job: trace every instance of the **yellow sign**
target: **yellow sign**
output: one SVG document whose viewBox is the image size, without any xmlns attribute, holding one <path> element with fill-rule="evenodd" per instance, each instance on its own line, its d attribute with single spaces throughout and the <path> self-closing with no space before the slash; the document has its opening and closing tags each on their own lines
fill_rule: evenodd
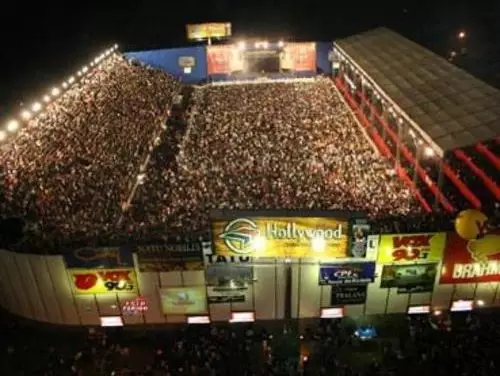
<svg viewBox="0 0 500 376">
<path fill-rule="evenodd" d="M 378 259 L 378 264 L 389 264 L 394 263 L 398 264 L 405 263 L 427 262 L 432 261 L 437 262 L 441 261 L 443 255 L 446 239 L 446 233 L 418 233 L 416 234 L 402 234 L 382 235 L 379 246 Z"/>
<path fill-rule="evenodd" d="M 190 24 L 186 25 L 188 39 L 193 40 L 205 39 L 212 38 L 218 38 L 227 37 L 231 36 L 231 23 L 205 23 L 203 24 Z"/>
<path fill-rule="evenodd" d="M 203 285 L 198 287 L 185 287 L 165 288 L 161 290 L 161 301 L 163 312 L 166 314 L 199 314 L 207 312 L 207 304 L 206 289 Z"/>
<path fill-rule="evenodd" d="M 212 221 L 212 241 L 215 253 L 219 255 L 232 256 L 273 257 L 296 258 L 306 257 L 339 258 L 346 257 L 348 240 L 348 221 L 330 218 L 308 217 L 253 217 L 251 218 L 240 218 L 229 220 L 216 219 Z"/>
<path fill-rule="evenodd" d="M 75 294 L 93 294 L 116 293 L 137 293 L 137 281 L 134 269 L 132 268 L 125 268 L 123 269 L 99 269 L 95 270 L 81 269 L 73 269 L 68 271 L 68 274 L 71 281 L 72 288 Z"/>
</svg>

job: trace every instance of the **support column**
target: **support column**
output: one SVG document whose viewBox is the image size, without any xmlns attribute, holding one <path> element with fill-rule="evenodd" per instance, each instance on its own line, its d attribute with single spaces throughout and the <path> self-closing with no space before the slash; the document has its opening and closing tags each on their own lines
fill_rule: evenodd
<svg viewBox="0 0 500 376">
<path fill-rule="evenodd" d="M 442 164 L 442 158 L 439 162 L 438 181 L 437 183 L 439 191 L 437 192 L 442 192 L 443 177 Z M 434 205 L 434 209 L 437 210 L 439 209 L 439 195 L 436 195 L 435 198 Z"/>
</svg>

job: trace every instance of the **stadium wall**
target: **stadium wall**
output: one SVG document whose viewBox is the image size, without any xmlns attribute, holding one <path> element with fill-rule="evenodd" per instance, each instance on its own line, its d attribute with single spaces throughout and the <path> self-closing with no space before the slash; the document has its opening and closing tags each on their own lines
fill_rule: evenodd
<svg viewBox="0 0 500 376">
<path fill-rule="evenodd" d="M 0 250 L 0 291 L 1 305 L 10 312 L 34 320 L 56 324 L 75 325 L 100 325 L 100 316 L 122 316 L 124 325 L 186 323 L 186 315 L 163 314 L 159 289 L 167 287 L 205 287 L 205 271 L 157 272 L 142 273 L 137 269 L 138 261 L 134 253 L 134 263 L 138 289 L 137 293 L 112 293 L 81 295 L 74 294 L 64 260 L 61 255 L 43 255 L 20 253 Z M 368 296 L 365 304 L 343 306 L 345 314 L 354 317 L 367 314 L 405 313 L 410 305 L 430 305 L 437 309 L 448 309 L 452 300 L 482 299 L 486 307 L 500 306 L 500 295 L 496 293 L 498 283 L 481 283 L 440 285 L 437 277 L 433 292 L 421 293 L 398 294 L 397 288 L 379 288 L 383 265 L 376 265 L 376 280 L 368 285 Z M 208 304 L 208 313 L 212 321 L 227 322 L 234 311 L 253 311 L 257 320 L 275 320 L 285 318 L 286 264 L 276 262 L 254 266 L 255 283 L 249 286 L 246 301 L 241 303 Z M 318 286 L 319 264 L 291 263 L 292 279 L 291 318 L 318 318 L 322 308 L 330 307 L 331 286 Z M 143 314 L 123 315 L 122 308 L 127 300 L 134 299 L 139 294 L 148 301 L 149 310 Z"/>
<path fill-rule="evenodd" d="M 207 58 L 204 45 L 203 46 L 191 47 L 168 49 L 162 49 L 146 51 L 128 52 L 124 54 L 126 58 L 133 59 L 163 70 L 177 77 L 181 78 L 183 82 L 190 84 L 195 84 L 201 82 L 207 78 Z M 181 66 L 185 60 L 194 60 L 194 64 L 191 73 L 184 73 L 184 68 Z"/>
</svg>

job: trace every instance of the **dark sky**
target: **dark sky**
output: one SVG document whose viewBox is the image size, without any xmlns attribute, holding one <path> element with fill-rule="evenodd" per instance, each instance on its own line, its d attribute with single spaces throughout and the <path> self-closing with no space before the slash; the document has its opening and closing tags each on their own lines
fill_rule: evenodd
<svg viewBox="0 0 500 376">
<path fill-rule="evenodd" d="M 380 26 L 387 26 L 443 55 L 456 47 L 456 32 L 463 28 L 469 33 L 468 54 L 457 60 L 457 64 L 492 82 L 495 78 L 500 84 L 500 0 L 449 0 L 445 2 L 441 0 L 397 1 L 361 1 L 279 0 L 251 1 L 239 0 L 171 1 L 142 0 L 136 1 L 65 2 L 61 5 L 44 2 L 25 3 L 20 1 L 9 2 L 9 10 L 4 4 L 0 26 L 3 44 L 0 72 L 0 115 L 5 114 L 15 101 L 40 97 L 50 85 L 61 81 L 100 51 L 115 42 L 119 43 L 122 51 L 148 48 L 181 46 L 186 44 L 184 24 L 207 21 L 232 21 L 234 34 L 283 37 L 291 39 L 329 41 Z"/>
</svg>

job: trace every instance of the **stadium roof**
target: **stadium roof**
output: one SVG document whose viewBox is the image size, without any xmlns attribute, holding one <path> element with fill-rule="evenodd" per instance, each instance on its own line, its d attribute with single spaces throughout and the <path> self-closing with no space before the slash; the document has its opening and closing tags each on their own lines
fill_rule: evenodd
<svg viewBox="0 0 500 376">
<path fill-rule="evenodd" d="M 417 124 L 419 128 L 433 140 L 433 144 L 443 152 L 490 139 L 500 135 L 500 91 L 458 68 L 442 58 L 421 46 L 386 28 L 379 28 L 337 41 L 335 45 L 349 57 L 360 70 L 364 71 L 377 87 L 386 95 Z"/>
</svg>

